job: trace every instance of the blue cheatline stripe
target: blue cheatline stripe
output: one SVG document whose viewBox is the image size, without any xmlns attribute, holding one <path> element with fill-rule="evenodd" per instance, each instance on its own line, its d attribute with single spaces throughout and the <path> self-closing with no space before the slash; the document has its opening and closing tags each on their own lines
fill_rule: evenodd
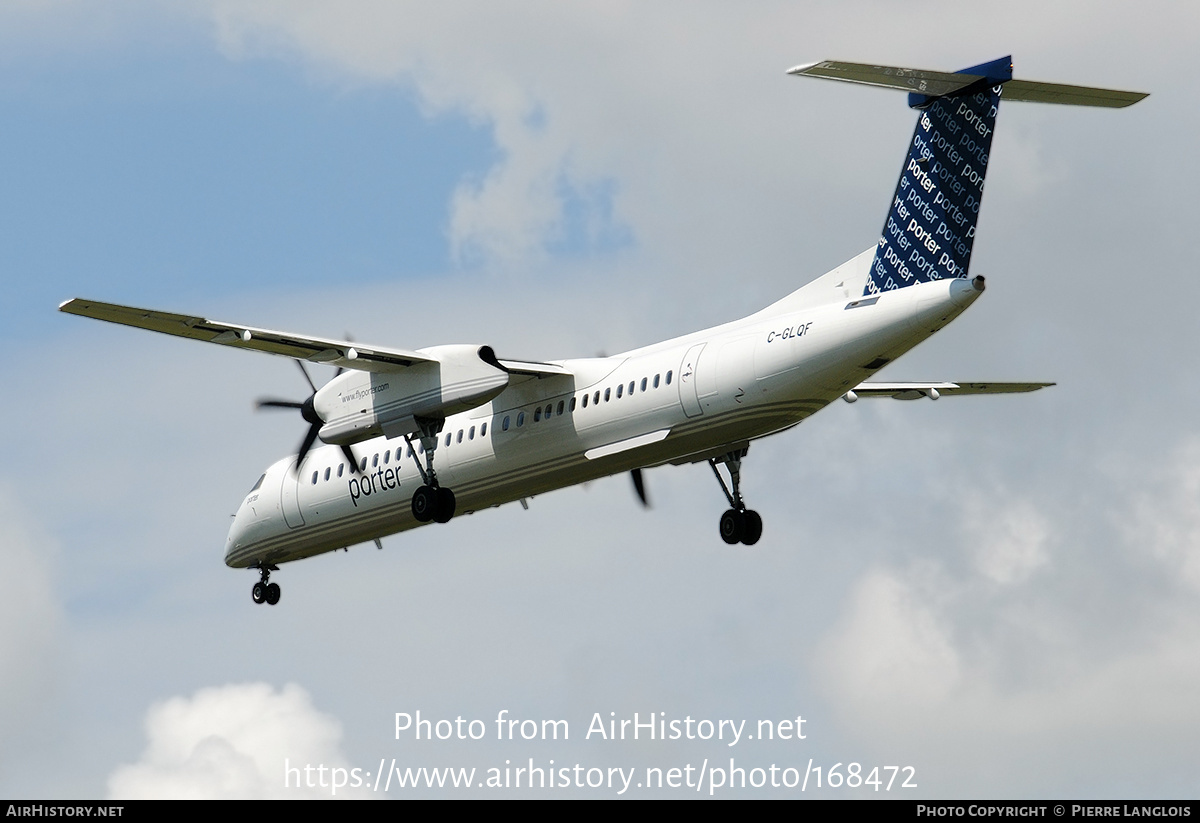
<svg viewBox="0 0 1200 823">
<path fill-rule="evenodd" d="M 1011 63 L 1005 58 L 961 73 L 981 75 L 981 80 L 959 95 L 935 99 L 913 95 L 912 104 L 927 106 L 919 118 L 904 167 L 880 238 L 864 296 L 929 281 L 967 276 L 1003 80 L 1011 78 Z M 1002 63 L 1007 72 L 997 70 Z"/>
</svg>

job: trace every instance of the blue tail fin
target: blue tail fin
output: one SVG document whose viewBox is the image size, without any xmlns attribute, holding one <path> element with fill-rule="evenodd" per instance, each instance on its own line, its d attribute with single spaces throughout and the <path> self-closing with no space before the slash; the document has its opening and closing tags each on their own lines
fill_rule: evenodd
<svg viewBox="0 0 1200 823">
<path fill-rule="evenodd" d="M 909 95 L 909 106 L 923 110 L 915 129 L 909 152 L 883 229 L 864 294 L 872 294 L 932 280 L 967 276 L 996 117 L 1003 83 L 1012 79 L 1011 58 L 1005 58 L 957 72 L 979 78 L 964 88 L 939 97 L 914 92 Z"/>
<path fill-rule="evenodd" d="M 798 66 L 787 73 L 909 91 L 909 105 L 922 111 L 871 268 L 864 294 L 873 294 L 923 282 L 967 276 L 994 127 L 1002 88 L 1008 100 L 1112 108 L 1125 108 L 1148 96 L 1144 93 L 1013 79 L 1010 56 L 954 73 L 827 60 Z"/>
</svg>

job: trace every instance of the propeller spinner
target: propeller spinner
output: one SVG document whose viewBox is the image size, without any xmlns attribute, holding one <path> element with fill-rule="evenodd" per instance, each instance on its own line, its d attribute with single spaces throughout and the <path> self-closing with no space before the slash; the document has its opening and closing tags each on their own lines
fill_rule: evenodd
<svg viewBox="0 0 1200 823">
<path fill-rule="evenodd" d="M 298 409 L 305 421 L 309 423 L 309 428 L 300 446 L 297 456 L 297 469 L 302 464 L 311 448 L 319 436 L 319 432 L 325 421 L 317 413 L 313 404 L 317 389 L 302 362 L 296 359 L 296 362 L 313 393 L 303 402 L 271 398 L 257 400 L 256 409 L 275 408 Z M 349 444 L 342 444 L 341 449 L 349 462 L 351 472 L 358 472 L 357 460 Z"/>
</svg>

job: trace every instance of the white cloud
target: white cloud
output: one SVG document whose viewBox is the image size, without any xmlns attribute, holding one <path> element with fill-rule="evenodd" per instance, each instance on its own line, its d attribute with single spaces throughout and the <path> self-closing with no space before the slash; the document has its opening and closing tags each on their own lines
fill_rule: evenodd
<svg viewBox="0 0 1200 823">
<path fill-rule="evenodd" d="M 1192 438 L 1185 442 L 1158 472 L 1151 484 L 1151 490 L 1140 493 L 1135 501 L 1133 513 L 1123 522 L 1126 539 L 1134 554 L 1150 558 L 1162 566 L 1165 573 L 1194 590 L 1200 589 L 1200 438 Z"/>
<path fill-rule="evenodd" d="M 1022 581 L 1049 561 L 1047 544 L 1050 537 L 1049 523 L 1031 502 L 1020 500 L 1006 502 L 998 495 L 973 495 L 967 502 L 963 530 L 968 545 L 972 547 L 978 569 L 988 578 L 1000 584 L 1009 584 Z"/>
<path fill-rule="evenodd" d="M 340 748 L 341 727 L 337 720 L 316 710 L 307 692 L 293 683 L 278 692 L 264 682 L 203 689 L 190 698 L 176 697 L 150 707 L 146 719 L 147 747 L 138 763 L 119 767 L 109 779 L 109 795 L 116 799 L 285 799 L 365 796 L 365 789 L 352 787 L 351 767 Z M 334 787 L 335 769 L 341 769 L 339 780 L 344 786 Z"/>
<path fill-rule="evenodd" d="M 1122 774 L 1127 763 L 1113 759 L 1106 742 L 1111 739 L 1160 763 L 1185 753 L 1200 718 L 1193 696 L 1200 688 L 1200 628 L 1189 596 L 1157 587 L 1147 596 L 1135 580 L 1114 580 L 1111 560 L 1095 557 L 1096 551 L 1073 553 L 1061 563 L 1050 563 L 1051 536 L 1087 515 L 1088 500 L 1075 511 L 1051 501 L 1042 506 L 1000 494 L 973 498 L 963 514 L 962 541 L 931 541 L 907 563 L 871 565 L 860 577 L 841 617 L 819 645 L 818 679 L 845 726 L 878 751 L 902 751 L 915 761 L 938 765 L 924 785 L 938 793 L 1007 795 L 1006 786 L 1022 786 L 1014 794 L 1036 794 L 1068 783 L 1093 796 L 1121 795 L 1118 781 L 1174 787 L 1177 777 Z M 1200 485 L 1193 441 L 1170 471 L 1172 495 L 1129 501 L 1139 528 L 1128 530 L 1126 546 L 1134 553 L 1156 559 L 1163 573 L 1188 575 L 1200 531 L 1193 502 Z M 1043 774 L 1030 766 L 1042 757 L 1055 761 L 1054 769 Z M 1118 633 L 1108 634 L 1097 617 L 1110 618 Z M 971 752 L 966 761 L 944 755 L 954 751 Z M 974 562 L 957 562 L 964 549 Z M 986 751 L 974 747 L 979 740 L 989 741 Z"/>
<path fill-rule="evenodd" d="M 53 579 L 58 553 L 56 544 L 28 516 L 8 488 L 0 487 L 0 586 L 0 737 L 12 741 L 18 732 L 28 731 L 36 708 L 48 697 L 57 658 L 60 651 L 61 609 Z M 0 749 L 0 758 L 13 752 Z"/>
<path fill-rule="evenodd" d="M 923 585 L 919 579 L 908 579 L 883 569 L 873 569 L 861 579 L 851 600 L 846 619 L 825 648 L 823 655 L 828 675 L 839 684 L 839 689 L 851 702 L 869 704 L 885 693 L 898 702 L 928 706 L 941 704 L 959 685 L 962 665 L 933 598 L 934 584 Z"/>
</svg>

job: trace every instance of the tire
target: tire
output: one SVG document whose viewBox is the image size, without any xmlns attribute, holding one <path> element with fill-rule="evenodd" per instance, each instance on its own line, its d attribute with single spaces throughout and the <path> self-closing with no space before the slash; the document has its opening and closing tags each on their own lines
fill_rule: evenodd
<svg viewBox="0 0 1200 823">
<path fill-rule="evenodd" d="M 446 523 L 453 517 L 456 507 L 456 500 L 452 491 L 448 488 L 439 487 L 436 491 L 437 495 L 437 504 L 433 518 L 437 523 Z"/>
<path fill-rule="evenodd" d="M 763 524 L 762 519 L 756 511 L 749 510 L 744 513 L 744 531 L 742 535 L 741 542 L 747 546 L 752 546 L 758 542 L 762 534 Z"/>
<path fill-rule="evenodd" d="M 252 599 L 257 604 L 261 604 L 265 602 L 267 598 L 267 586 L 261 582 L 257 582 L 252 589 Z"/>
<path fill-rule="evenodd" d="M 266 586 L 265 598 L 267 603 L 272 606 L 278 604 L 281 594 L 281 590 L 278 584 L 272 583 Z"/>
<path fill-rule="evenodd" d="M 740 541 L 745 530 L 745 520 L 742 513 L 733 509 L 728 509 L 721 517 L 719 526 L 721 536 L 726 544 L 733 545 Z"/>
<path fill-rule="evenodd" d="M 415 519 L 423 523 L 429 522 L 434 519 L 438 506 L 438 499 L 437 490 L 427 485 L 423 485 L 417 489 L 413 496 L 411 506 L 412 513 Z"/>
</svg>

